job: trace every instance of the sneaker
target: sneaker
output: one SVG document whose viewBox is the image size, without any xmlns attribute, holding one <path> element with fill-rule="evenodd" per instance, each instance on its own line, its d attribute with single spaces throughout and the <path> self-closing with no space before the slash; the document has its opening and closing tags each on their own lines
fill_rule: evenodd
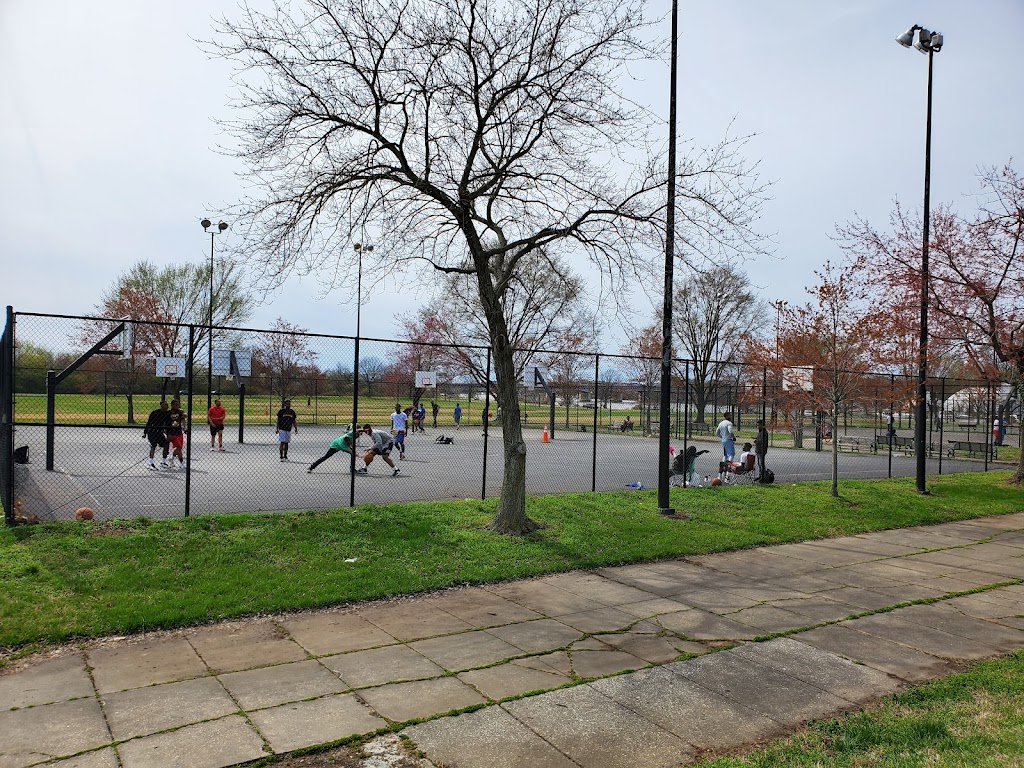
<svg viewBox="0 0 1024 768">
<path fill-rule="evenodd" d="M 225 450 L 222 446 L 218 448 L 218 452 L 225 452 Z"/>
<path fill-rule="evenodd" d="M 151 462 L 148 467 L 150 470 L 154 471 L 158 471 L 158 470 L 157 466 L 153 463 Z"/>
<path fill-rule="evenodd" d="M 400 470 L 397 468 L 395 468 L 392 473 L 392 476 L 397 476 L 400 474 Z"/>
<path fill-rule="evenodd" d="M 284 462 L 287 460 L 283 457 L 280 457 L 280 462 Z"/>
<path fill-rule="evenodd" d="M 313 471 L 313 467 L 311 466 L 307 469 L 307 473 L 312 473 Z"/>
<path fill-rule="evenodd" d="M 216 450 L 216 448 L 212 447 L 210 448 L 210 452 L 215 452 Z"/>
<path fill-rule="evenodd" d="M 354 471 L 358 474 L 366 474 L 367 472 L 367 468 L 363 467 L 362 468 L 358 468 Z"/>
<path fill-rule="evenodd" d="M 168 466 L 170 466 L 166 460 L 160 462 L 160 467 L 165 469 L 170 467 Z"/>
</svg>

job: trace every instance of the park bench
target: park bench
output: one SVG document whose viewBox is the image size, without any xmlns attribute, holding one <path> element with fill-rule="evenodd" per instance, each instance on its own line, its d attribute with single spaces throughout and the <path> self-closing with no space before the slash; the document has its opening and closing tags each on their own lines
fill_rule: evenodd
<svg viewBox="0 0 1024 768">
<path fill-rule="evenodd" d="M 996 448 L 988 446 L 986 442 L 980 441 L 958 440 L 949 440 L 950 446 L 947 451 L 947 456 L 952 459 L 957 452 L 967 453 L 970 457 L 979 456 L 984 456 L 987 452 L 993 460 L 997 457 Z"/>
<path fill-rule="evenodd" d="M 629 425 L 623 431 L 623 422 L 610 422 L 605 426 L 609 432 L 631 432 L 635 429 L 636 421 Z"/>
<path fill-rule="evenodd" d="M 698 423 L 688 423 L 687 428 L 688 432 L 692 434 L 705 434 L 710 435 L 714 431 L 710 424 L 702 422 Z"/>
<path fill-rule="evenodd" d="M 846 450 L 859 452 L 863 450 L 874 452 L 877 450 L 876 445 L 876 439 L 869 437 L 842 435 L 837 438 L 837 447 L 839 451 Z"/>
<path fill-rule="evenodd" d="M 912 453 L 915 449 L 913 437 L 908 437 L 897 435 L 893 435 L 891 439 L 892 451 L 900 451 L 904 453 Z M 874 449 L 876 452 L 880 450 L 885 451 L 889 451 L 890 440 L 887 435 L 881 434 L 875 436 L 874 443 Z"/>
</svg>

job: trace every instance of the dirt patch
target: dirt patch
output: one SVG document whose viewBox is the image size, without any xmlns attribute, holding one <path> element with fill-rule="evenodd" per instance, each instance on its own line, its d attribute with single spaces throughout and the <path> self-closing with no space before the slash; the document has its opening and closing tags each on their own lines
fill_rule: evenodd
<svg viewBox="0 0 1024 768">
<path fill-rule="evenodd" d="M 365 744 L 338 747 L 318 753 L 284 757 L 272 763 L 273 768 L 443 768 L 424 759 L 416 757 L 403 743 L 397 735 L 391 734 L 373 739 Z"/>
</svg>

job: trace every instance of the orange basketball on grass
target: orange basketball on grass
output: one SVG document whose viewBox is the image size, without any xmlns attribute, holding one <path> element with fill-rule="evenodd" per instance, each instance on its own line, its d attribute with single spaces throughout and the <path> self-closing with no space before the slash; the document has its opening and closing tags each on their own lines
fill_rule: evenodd
<svg viewBox="0 0 1024 768">
<path fill-rule="evenodd" d="M 720 478 L 716 477 L 711 480 L 710 485 L 714 487 L 720 486 L 722 485 L 722 481 Z"/>
<path fill-rule="evenodd" d="M 81 507 L 76 510 L 75 515 L 76 520 L 88 521 L 93 519 L 94 515 L 93 509 L 88 507 Z"/>
</svg>

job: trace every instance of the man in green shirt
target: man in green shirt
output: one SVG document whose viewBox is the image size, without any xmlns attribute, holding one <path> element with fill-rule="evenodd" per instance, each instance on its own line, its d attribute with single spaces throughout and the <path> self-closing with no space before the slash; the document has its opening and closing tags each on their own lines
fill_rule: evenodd
<svg viewBox="0 0 1024 768">
<path fill-rule="evenodd" d="M 355 435 L 354 431 L 350 430 L 345 434 L 334 439 L 331 443 L 325 455 L 320 458 L 310 465 L 307 472 L 311 474 L 316 467 L 338 452 L 344 452 L 350 454 L 354 452 Z"/>
</svg>

